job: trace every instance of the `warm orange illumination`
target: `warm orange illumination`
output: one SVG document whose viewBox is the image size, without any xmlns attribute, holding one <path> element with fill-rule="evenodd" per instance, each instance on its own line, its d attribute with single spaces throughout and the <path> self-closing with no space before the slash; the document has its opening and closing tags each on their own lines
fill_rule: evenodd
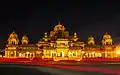
<svg viewBox="0 0 120 75">
<path fill-rule="evenodd" d="M 116 54 L 120 55 L 120 50 L 118 50 L 117 52 L 116 50 Z"/>
<path fill-rule="evenodd" d="M 113 45 L 113 41 L 111 35 L 107 33 L 104 34 L 101 42 L 102 44 L 103 45 L 98 45 L 96 44 L 94 36 L 90 36 L 88 39 L 87 45 L 79 39 L 79 35 L 75 32 L 74 31 L 73 35 L 69 35 L 69 31 L 66 31 L 66 28 L 59 22 L 49 34 L 46 32 L 44 33 L 44 37 L 39 40 L 37 44 L 29 44 L 29 40 L 27 36 L 25 34 L 22 38 L 21 42 L 20 42 L 17 34 L 13 31 L 10 35 L 8 39 L 8 42 L 5 49 L 5 57 L 8 58 L 29 58 L 31 59 L 36 58 L 47 59 L 51 59 L 55 61 L 66 60 L 71 60 L 80 61 L 84 59 L 97 60 L 102 60 L 107 59 L 120 58 L 120 47 L 118 46 Z M 103 59 L 99 59 L 99 58 L 103 58 Z"/>
</svg>

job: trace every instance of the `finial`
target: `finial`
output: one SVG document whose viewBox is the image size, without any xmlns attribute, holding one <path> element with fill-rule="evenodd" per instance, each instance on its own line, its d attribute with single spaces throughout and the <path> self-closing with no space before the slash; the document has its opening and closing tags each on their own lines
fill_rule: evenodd
<svg viewBox="0 0 120 75">
<path fill-rule="evenodd" d="M 44 33 L 47 34 L 47 32 Z"/>
<path fill-rule="evenodd" d="M 104 33 L 107 35 L 108 33 L 109 32 Z"/>
<path fill-rule="evenodd" d="M 75 31 L 74 33 L 74 37 L 76 38 L 77 37 L 77 33 Z"/>
<path fill-rule="evenodd" d="M 14 29 L 12 33 L 15 33 Z"/>
<path fill-rule="evenodd" d="M 76 31 L 75 33 L 74 31 L 74 35 L 77 35 Z"/>
<path fill-rule="evenodd" d="M 61 24 L 59 20 L 58 25 L 60 25 Z"/>
<path fill-rule="evenodd" d="M 45 37 L 47 37 L 47 32 L 43 33 L 45 34 Z"/>
</svg>

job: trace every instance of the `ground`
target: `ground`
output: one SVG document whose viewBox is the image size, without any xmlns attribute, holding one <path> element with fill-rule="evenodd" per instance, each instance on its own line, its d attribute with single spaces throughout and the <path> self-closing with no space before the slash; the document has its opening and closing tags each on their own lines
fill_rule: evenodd
<svg viewBox="0 0 120 75">
<path fill-rule="evenodd" d="M 11 65 L 12 66 L 6 65 L 0 65 L 0 75 L 52 75 L 52 74 L 45 72 L 43 72 L 35 68 L 23 67 L 19 67 Z"/>
<path fill-rule="evenodd" d="M 77 62 L 73 61 L 60 61 L 54 62 L 56 61 L 51 61 L 45 60 L 47 61 L 39 60 L 35 60 L 19 59 L 1 59 L 0 68 L 0 75 L 22 75 L 20 74 L 25 75 L 108 75 L 106 74 L 110 75 L 117 74 L 119 73 L 120 74 L 119 70 L 120 71 L 120 70 L 119 65 L 120 67 L 120 61 L 92 61 L 94 60 L 90 61 L 81 61 Z M 105 69 L 111 69 L 113 70 L 109 70 L 109 73 L 105 73 L 108 72 L 108 70 Z M 106 70 L 103 70 L 104 69 Z M 116 70 L 117 68 L 117 71 Z"/>
<path fill-rule="evenodd" d="M 80 71 L 67 69 L 55 68 L 50 67 L 38 66 L 33 66 L 27 65 L 23 64 L 25 65 L 21 64 L 15 64 L 3 63 L 5 64 L 0 64 L 0 70 L 1 74 L 0 75 L 108 75 L 103 73 L 98 72 L 94 72 Z M 114 74 L 107 74 L 110 75 L 116 75 Z"/>
</svg>

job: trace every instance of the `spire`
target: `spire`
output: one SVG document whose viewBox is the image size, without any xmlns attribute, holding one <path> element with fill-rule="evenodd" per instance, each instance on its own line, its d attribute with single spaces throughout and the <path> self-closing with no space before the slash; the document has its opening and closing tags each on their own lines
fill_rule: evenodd
<svg viewBox="0 0 120 75">
<path fill-rule="evenodd" d="M 58 21 L 58 25 L 61 25 L 60 21 Z"/>
<path fill-rule="evenodd" d="M 12 32 L 13 33 L 15 33 L 14 29 Z"/>
<path fill-rule="evenodd" d="M 78 37 L 77 36 L 77 34 L 78 33 L 74 32 L 74 38 Z"/>
<path fill-rule="evenodd" d="M 47 32 L 43 33 L 45 34 L 45 37 L 47 37 Z"/>
</svg>

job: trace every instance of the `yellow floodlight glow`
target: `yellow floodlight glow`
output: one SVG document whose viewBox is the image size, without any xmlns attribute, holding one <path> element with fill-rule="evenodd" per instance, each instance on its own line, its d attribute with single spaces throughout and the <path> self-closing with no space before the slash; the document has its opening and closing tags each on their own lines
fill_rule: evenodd
<svg viewBox="0 0 120 75">
<path fill-rule="evenodd" d="M 120 50 L 118 50 L 117 49 L 116 54 L 119 54 L 120 56 Z"/>
<path fill-rule="evenodd" d="M 120 46 L 118 46 L 115 50 L 116 54 L 120 55 Z"/>
</svg>

